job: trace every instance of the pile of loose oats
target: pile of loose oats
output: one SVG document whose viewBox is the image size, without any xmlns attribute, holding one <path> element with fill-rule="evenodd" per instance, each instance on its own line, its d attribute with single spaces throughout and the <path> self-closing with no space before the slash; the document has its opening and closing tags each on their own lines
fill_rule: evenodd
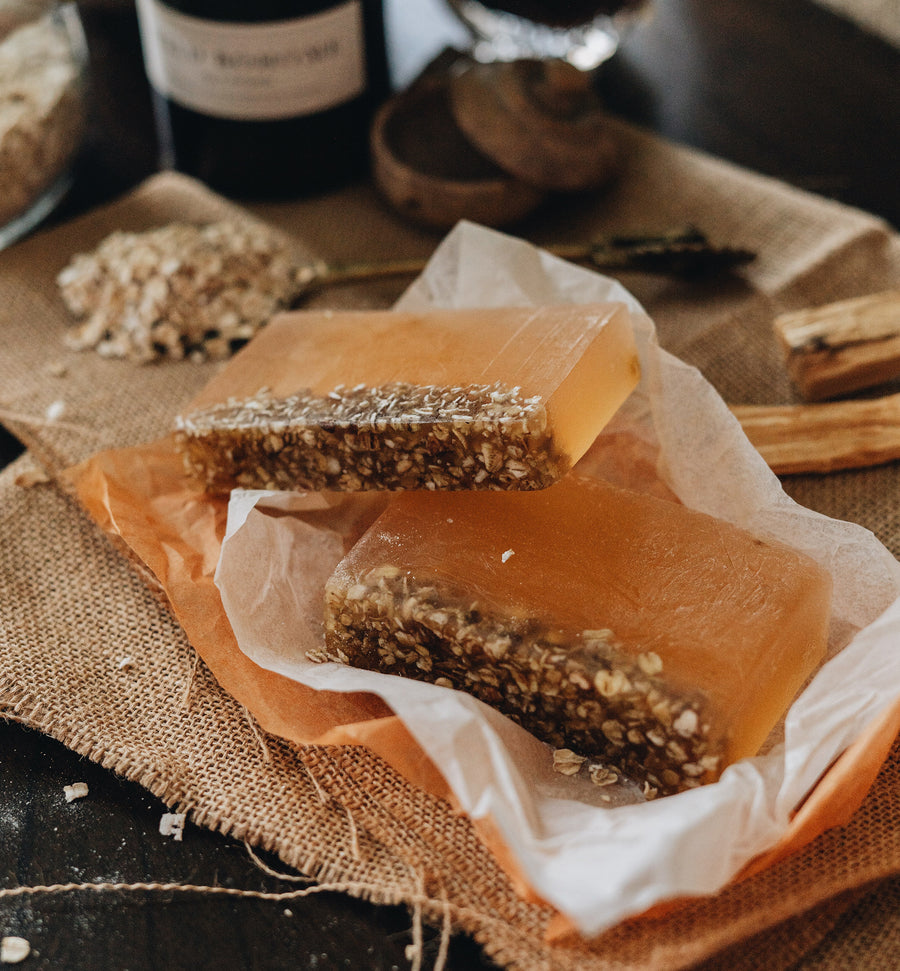
<svg viewBox="0 0 900 971">
<path fill-rule="evenodd" d="M 233 487 L 354 491 L 374 489 L 507 489 L 530 490 L 546 487 L 563 475 L 569 465 L 556 451 L 542 399 L 524 396 L 518 387 L 505 388 L 496 384 L 441 387 L 394 383 L 377 387 L 339 387 L 326 396 L 303 392 L 281 399 L 265 394 L 181 416 L 176 422 L 176 446 L 184 454 L 186 469 L 211 492 L 227 492 Z"/>
<path fill-rule="evenodd" d="M 62 25 L 48 15 L 40 19 L 14 28 L 4 35 L 0 32 L 0 227 L 24 214 L 66 171 L 80 144 L 85 121 L 82 67 Z"/>
<path fill-rule="evenodd" d="M 68 345 L 76 349 L 95 349 L 99 354 L 143 363 L 161 359 L 223 360 L 250 339 L 274 313 L 286 308 L 300 291 L 296 257 L 290 241 L 272 229 L 249 221 L 220 221 L 201 226 L 175 223 L 142 232 L 113 232 L 91 253 L 76 255 L 58 277 L 60 293 L 69 311 L 82 322 L 65 337 Z"/>
<path fill-rule="evenodd" d="M 560 757 L 559 769 L 579 771 L 585 757 L 602 761 L 606 769 L 595 768 L 592 781 L 601 786 L 615 781 L 606 772 L 611 766 L 642 784 L 647 798 L 693 788 L 716 777 L 721 761 L 720 741 L 712 733 L 705 698 L 698 692 L 684 692 L 666 681 L 661 658 L 651 651 L 635 656 L 623 650 L 610 630 L 564 632 L 536 618 L 508 616 L 457 595 L 439 580 L 424 584 L 392 565 L 384 565 L 356 578 L 332 578 L 325 590 L 325 650 L 307 655 L 313 662 L 332 661 L 432 682 L 467 692 L 512 718 L 544 742 L 574 754 Z"/>
</svg>

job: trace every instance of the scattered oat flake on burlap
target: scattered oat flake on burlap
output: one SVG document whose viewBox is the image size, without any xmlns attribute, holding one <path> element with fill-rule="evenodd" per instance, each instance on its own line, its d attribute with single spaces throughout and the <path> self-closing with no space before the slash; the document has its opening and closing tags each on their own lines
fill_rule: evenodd
<svg viewBox="0 0 900 971">
<path fill-rule="evenodd" d="M 51 480 L 45 471 L 39 468 L 29 468 L 15 475 L 15 485 L 21 488 L 31 488 L 38 485 L 49 483 Z"/>
<path fill-rule="evenodd" d="M 93 252 L 77 254 L 57 277 L 61 298 L 78 323 L 64 338 L 73 349 L 94 349 L 98 354 L 143 363 L 164 359 L 206 361 L 226 358 L 253 336 L 273 314 L 288 307 L 300 290 L 295 253 L 289 240 L 273 229 L 249 221 L 225 220 L 200 226 L 172 223 L 143 232 L 113 231 Z"/>
<path fill-rule="evenodd" d="M 47 407 L 45 413 L 45 420 L 52 423 L 59 420 L 65 413 L 66 409 L 66 405 L 65 401 L 59 399 L 50 403 Z"/>
</svg>

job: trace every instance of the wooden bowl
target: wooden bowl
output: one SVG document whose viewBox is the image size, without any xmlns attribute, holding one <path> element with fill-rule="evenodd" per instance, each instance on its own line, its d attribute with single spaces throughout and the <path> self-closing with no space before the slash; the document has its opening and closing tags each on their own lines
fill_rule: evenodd
<svg viewBox="0 0 900 971">
<path fill-rule="evenodd" d="M 371 144 L 374 180 L 386 199 L 401 213 L 417 222 L 440 229 L 450 228 L 462 219 L 496 227 L 516 222 L 532 212 L 544 200 L 544 192 L 506 172 L 472 145 L 460 130 L 450 109 L 449 78 L 427 77 L 387 101 L 375 116 L 371 132 Z"/>
<path fill-rule="evenodd" d="M 451 80 L 451 111 L 464 136 L 475 146 L 507 172 L 543 190 L 576 191 L 596 188 L 607 182 L 618 168 L 618 143 L 598 95 L 591 86 L 591 76 L 562 61 L 521 61 L 485 64 L 473 63 Z"/>
</svg>

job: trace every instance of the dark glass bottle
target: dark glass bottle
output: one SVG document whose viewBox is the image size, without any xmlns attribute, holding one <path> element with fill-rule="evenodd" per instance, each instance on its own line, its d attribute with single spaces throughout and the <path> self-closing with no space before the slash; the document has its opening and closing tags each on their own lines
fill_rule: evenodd
<svg viewBox="0 0 900 971">
<path fill-rule="evenodd" d="M 641 0 L 482 0 L 484 6 L 497 10 L 504 11 L 534 22 L 556 27 L 570 27 L 584 24 L 601 15 L 612 15 L 640 5 Z"/>
<path fill-rule="evenodd" d="M 388 92 L 382 0 L 137 0 L 146 69 L 153 94 L 162 165 L 196 177 L 224 194 L 250 199 L 298 197 L 334 188 L 363 175 L 368 168 L 368 131 L 373 112 Z"/>
</svg>

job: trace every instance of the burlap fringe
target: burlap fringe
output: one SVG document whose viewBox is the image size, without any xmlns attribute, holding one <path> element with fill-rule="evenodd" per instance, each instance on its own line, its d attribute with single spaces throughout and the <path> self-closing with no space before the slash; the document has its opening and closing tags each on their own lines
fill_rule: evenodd
<svg viewBox="0 0 900 971">
<path fill-rule="evenodd" d="M 413 942 L 405 949 L 412 971 L 421 971 L 424 958 L 423 920 L 439 918 L 439 945 L 432 971 L 443 971 L 449 952 L 450 939 L 454 926 L 470 926 L 473 919 L 483 924 L 484 914 L 451 904 L 443 887 L 437 899 L 425 893 L 426 875 L 410 871 L 416 892 L 385 891 L 383 887 L 360 881 L 331 879 L 332 867 L 322 860 L 308 860 L 308 866 L 298 866 L 299 874 L 283 874 L 268 866 L 254 851 L 248 838 L 243 841 L 252 862 L 268 875 L 280 880 L 309 882 L 314 885 L 290 891 L 257 891 L 234 888 L 174 883 L 139 882 L 129 883 L 63 883 L 0 888 L 0 900 L 26 896 L 51 895 L 77 892 L 166 893 L 237 897 L 277 902 L 285 902 L 325 892 L 344 893 L 375 904 L 388 906 L 405 905 L 411 910 Z M 196 824 L 209 826 L 208 821 L 202 821 L 180 795 L 176 794 L 157 772 L 143 770 L 121 756 L 85 742 L 85 733 L 61 729 L 50 708 L 8 682 L 0 684 L 0 717 L 49 734 L 71 750 L 139 784 L 176 811 L 188 813 Z M 352 835 L 352 851 L 355 858 L 360 859 L 359 827 L 349 808 L 344 807 Z M 333 802 L 308 766 L 301 762 L 323 805 Z M 266 756 L 270 756 L 263 737 L 248 711 L 248 721 Z M 195 661 L 184 701 L 189 704 L 190 690 L 198 665 Z M 216 820 L 213 826 L 228 837 L 236 835 Z M 274 850 L 260 836 L 255 842 L 268 851 Z"/>
<path fill-rule="evenodd" d="M 53 710 L 13 684 L 9 679 L 0 680 L 0 718 L 15 722 L 49 735 L 77 754 L 142 786 L 174 812 L 185 812 L 195 824 L 278 854 L 286 864 L 323 884 L 331 886 L 342 882 L 332 862 L 308 852 L 303 858 L 288 856 L 261 832 L 232 824 L 211 816 L 189 803 L 184 794 L 157 770 L 149 770 L 119 752 L 104 748 L 91 740 L 87 731 L 72 730 L 61 722 Z M 407 896 L 403 891 L 385 892 L 384 888 L 366 884 L 353 884 L 365 899 L 373 903 L 391 905 L 405 902 Z M 323 804 L 332 802 L 308 768 L 304 767 Z M 435 902 L 435 912 L 440 913 L 439 904 Z M 354 820 L 354 832 L 358 831 Z"/>
</svg>

